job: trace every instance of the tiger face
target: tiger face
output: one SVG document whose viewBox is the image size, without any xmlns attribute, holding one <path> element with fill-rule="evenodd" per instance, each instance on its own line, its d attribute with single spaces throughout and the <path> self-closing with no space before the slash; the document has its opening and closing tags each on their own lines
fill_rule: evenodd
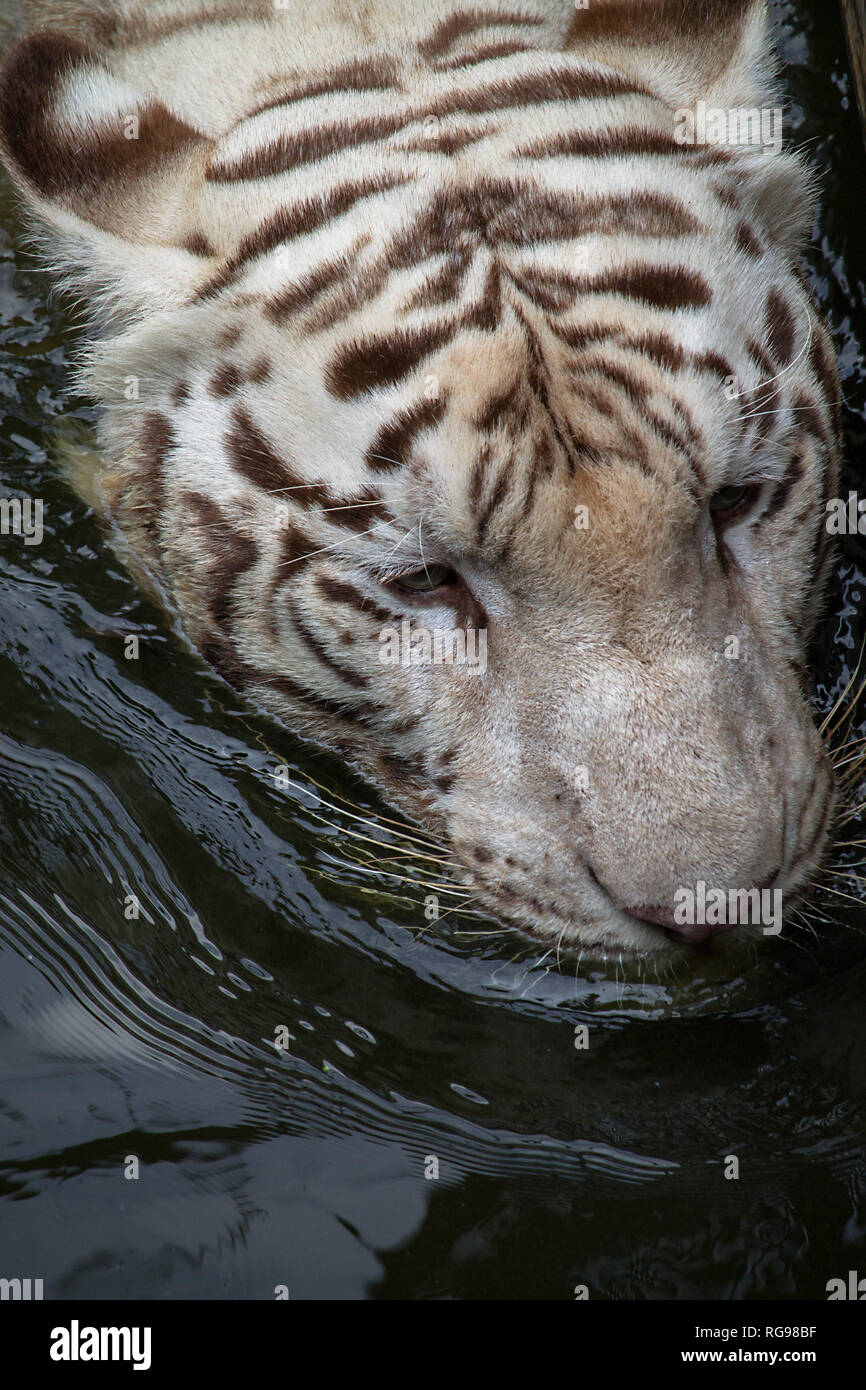
<svg viewBox="0 0 866 1390">
<path fill-rule="evenodd" d="M 349 758 L 403 811 L 435 830 L 478 906 L 526 932 L 585 948 L 667 955 L 706 938 L 713 926 L 680 918 L 674 905 L 684 887 L 793 894 L 810 880 L 826 844 L 834 800 L 832 769 L 810 715 L 804 661 L 830 556 L 823 517 L 837 480 L 838 384 L 829 339 L 811 303 L 797 262 L 812 212 L 808 179 L 798 159 L 767 145 L 683 141 L 683 118 L 701 102 L 723 112 L 769 105 L 765 5 L 718 2 L 696 23 L 683 5 L 633 3 L 452 10 L 431 26 L 419 5 L 386 5 L 363 53 L 337 8 L 304 36 L 271 6 L 153 7 L 76 8 L 69 30 L 38 31 L 12 51 L 0 87 L 0 137 L 9 167 L 106 331 L 86 361 L 88 387 L 104 406 L 105 506 L 209 663 L 288 726 Z M 216 79 L 236 53 L 240 72 L 228 91 Z"/>
</svg>

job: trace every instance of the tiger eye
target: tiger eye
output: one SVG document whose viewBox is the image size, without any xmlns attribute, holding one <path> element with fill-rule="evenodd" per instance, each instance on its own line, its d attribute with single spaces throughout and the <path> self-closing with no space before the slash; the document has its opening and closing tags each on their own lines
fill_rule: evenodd
<svg viewBox="0 0 866 1390">
<path fill-rule="evenodd" d="M 756 498 L 761 486 L 757 484 L 748 484 L 737 486 L 729 486 L 718 490 L 711 498 L 709 504 L 710 512 L 718 519 L 727 516 L 732 516 L 744 510 Z"/>
<path fill-rule="evenodd" d="M 453 570 L 443 565 L 432 565 L 406 574 L 396 576 L 394 582 L 400 587 L 416 592 L 432 591 L 436 589 L 456 582 L 457 576 Z"/>
<path fill-rule="evenodd" d="M 710 510 L 729 510 L 741 501 L 746 490 L 742 487 L 731 486 L 721 489 L 715 493 L 710 501 Z"/>
</svg>

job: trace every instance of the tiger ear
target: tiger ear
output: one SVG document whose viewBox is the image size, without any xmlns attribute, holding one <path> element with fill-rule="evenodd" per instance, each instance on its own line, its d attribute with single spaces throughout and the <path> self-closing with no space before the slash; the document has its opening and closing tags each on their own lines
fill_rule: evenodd
<svg viewBox="0 0 866 1390">
<path fill-rule="evenodd" d="M 13 48 L 0 74 L 0 150 L 11 176 L 34 214 L 52 230 L 51 250 L 58 244 L 63 267 L 104 286 L 115 300 L 130 299 L 130 306 L 174 304 L 189 295 L 191 281 L 204 276 L 201 245 L 183 246 L 189 238 L 198 187 L 212 142 L 150 94 L 135 90 L 110 71 L 95 52 L 76 39 L 57 31 L 41 30 L 23 39 Z"/>
<path fill-rule="evenodd" d="M 589 0 L 574 12 L 566 42 L 569 51 L 585 55 L 628 74 L 671 107 L 671 133 L 679 139 L 684 128 L 693 130 L 702 117 L 699 108 L 743 112 L 761 127 L 762 145 L 743 151 L 748 157 L 733 167 L 729 175 L 732 195 L 752 210 L 768 239 L 791 258 L 799 255 L 810 233 L 815 199 L 812 178 L 799 156 L 781 150 L 781 109 L 774 84 L 779 62 L 771 40 L 767 0 Z"/>
<path fill-rule="evenodd" d="M 777 63 L 770 39 L 767 0 L 588 0 L 574 12 L 566 40 L 567 50 L 584 53 L 639 78 L 672 107 L 688 107 L 700 100 L 725 107 L 759 105 L 770 97 Z"/>
</svg>

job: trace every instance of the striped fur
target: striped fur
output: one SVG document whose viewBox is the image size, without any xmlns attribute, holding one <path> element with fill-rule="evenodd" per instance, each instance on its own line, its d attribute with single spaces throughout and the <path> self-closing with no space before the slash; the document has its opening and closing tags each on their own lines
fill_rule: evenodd
<svg viewBox="0 0 866 1390">
<path fill-rule="evenodd" d="M 0 84 L 0 140 L 8 168 L 45 232 L 47 246 L 101 329 L 86 367 L 88 386 L 104 406 L 105 505 L 214 668 L 285 722 L 356 762 L 393 802 L 440 831 L 480 904 L 527 931 L 595 947 L 665 953 L 674 947 L 642 908 L 670 903 L 677 885 L 776 886 L 792 893 L 810 878 L 826 842 L 833 778 L 803 694 L 803 662 L 829 560 L 823 505 L 836 488 L 838 384 L 831 345 L 807 294 L 797 260 L 812 219 L 809 179 L 797 157 L 765 147 L 679 144 L 674 113 L 701 100 L 727 108 L 775 102 L 763 0 L 595 0 L 583 11 L 564 0 L 424 4 L 191 0 L 52 3 L 31 6 L 35 30 L 10 53 Z M 405 619 L 428 627 L 487 631 L 487 672 L 454 665 L 390 666 L 379 661 L 382 628 Z M 708 503 L 722 489 L 755 484 L 754 506 L 720 532 Z M 430 593 L 406 592 L 398 577 L 426 566 L 443 565 L 459 578 Z"/>
</svg>

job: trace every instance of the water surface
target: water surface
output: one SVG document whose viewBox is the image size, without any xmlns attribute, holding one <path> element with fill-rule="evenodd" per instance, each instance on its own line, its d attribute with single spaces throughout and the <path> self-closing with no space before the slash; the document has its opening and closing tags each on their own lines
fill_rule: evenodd
<svg viewBox="0 0 866 1390">
<path fill-rule="evenodd" d="M 825 920 L 736 963 L 709 950 L 672 980 L 641 982 L 548 955 L 485 921 L 452 913 L 433 926 L 424 919 L 424 883 L 404 883 L 392 814 L 347 769 L 259 716 L 206 669 L 169 619 L 138 592 L 93 516 L 58 475 L 56 436 L 92 425 L 91 406 L 68 393 L 67 375 L 78 332 L 26 251 L 7 183 L 0 204 L 0 493 L 46 500 L 44 543 L 0 542 L 0 1276 L 43 1278 L 46 1298 L 264 1298 L 285 1284 L 293 1298 L 570 1298 L 581 1283 L 594 1299 L 823 1298 L 827 1279 L 866 1268 L 866 932 L 856 884 L 820 903 Z M 857 487 L 866 431 L 866 382 L 860 346 L 866 329 L 866 168 L 836 8 L 811 2 L 773 6 L 791 105 L 785 129 L 823 172 L 823 195 L 807 272 L 841 354 L 850 487 Z M 862 646 L 863 545 L 848 540 L 816 651 L 816 705 L 825 712 L 848 681 Z M 726 1155 L 739 1156 L 740 1179 L 724 1179 Z M 590 1026 L 589 1050 L 574 1048 L 578 1025 Z M 139 660 L 124 657 L 127 636 L 139 637 Z"/>
</svg>

